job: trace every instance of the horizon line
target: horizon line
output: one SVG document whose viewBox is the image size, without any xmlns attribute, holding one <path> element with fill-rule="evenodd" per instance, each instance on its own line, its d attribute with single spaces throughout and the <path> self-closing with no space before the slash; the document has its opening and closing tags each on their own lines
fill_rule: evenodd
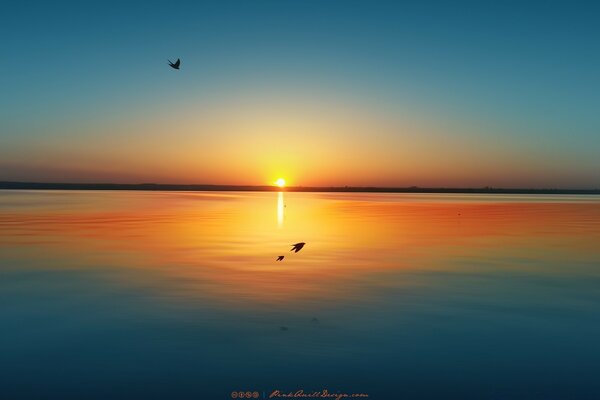
<svg viewBox="0 0 600 400">
<path fill-rule="evenodd" d="M 600 194 L 600 188 L 592 189 L 536 188 L 518 188 L 485 186 L 481 187 L 425 187 L 415 186 L 397 187 L 375 186 L 294 186 L 281 187 L 272 185 L 230 185 L 208 184 L 176 184 L 154 183 L 84 183 L 48 182 L 0 181 L 0 190 L 127 190 L 150 191 L 241 191 L 274 192 L 284 191 L 291 192 L 349 192 L 382 193 L 472 193 L 481 194 L 487 193 L 510 194 Z"/>
</svg>

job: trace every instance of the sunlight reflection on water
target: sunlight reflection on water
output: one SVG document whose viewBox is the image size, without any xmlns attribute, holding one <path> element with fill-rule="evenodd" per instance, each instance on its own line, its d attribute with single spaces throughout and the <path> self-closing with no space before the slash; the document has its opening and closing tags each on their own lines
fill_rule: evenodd
<svg viewBox="0 0 600 400">
<path fill-rule="evenodd" d="M 600 361 L 600 349 L 596 339 L 600 331 L 600 198 L 591 196 L 529 196 L 276 193 L 245 193 L 0 191 L 0 355 L 0 376 L 8 377 L 3 390 L 35 398 L 44 393 L 61 391 L 62 398 L 125 398 L 132 397 L 227 398 L 232 390 L 307 389 L 332 388 L 361 391 L 383 398 L 393 390 L 407 397 L 436 398 L 452 395 L 475 398 L 584 398 L 599 391 L 593 372 Z M 291 244 L 301 241 L 308 243 L 299 253 L 290 253 Z"/>
</svg>

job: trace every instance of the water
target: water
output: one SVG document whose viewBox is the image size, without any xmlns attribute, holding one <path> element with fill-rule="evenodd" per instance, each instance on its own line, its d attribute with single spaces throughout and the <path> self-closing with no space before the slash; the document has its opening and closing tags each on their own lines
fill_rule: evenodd
<svg viewBox="0 0 600 400">
<path fill-rule="evenodd" d="M 566 196 L 252 193 L 0 191 L 0 398 L 121 399 L 230 399 L 232 391 L 256 391 L 261 399 L 275 391 L 322 391 L 369 394 L 371 399 L 471 398 L 476 399 L 600 399 L 600 230 L 600 197 Z M 302 241 L 308 244 L 299 253 L 290 253 L 291 244 Z"/>
</svg>

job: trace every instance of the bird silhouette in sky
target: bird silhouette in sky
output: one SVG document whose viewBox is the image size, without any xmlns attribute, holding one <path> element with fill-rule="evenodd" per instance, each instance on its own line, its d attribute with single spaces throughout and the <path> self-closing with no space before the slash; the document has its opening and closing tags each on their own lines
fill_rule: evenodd
<svg viewBox="0 0 600 400">
<path fill-rule="evenodd" d="M 169 65 L 170 66 L 175 69 L 179 70 L 180 64 L 180 60 L 179 57 L 175 63 L 173 63 L 169 60 L 168 59 Z"/>
<path fill-rule="evenodd" d="M 305 245 L 306 243 L 304 242 L 300 242 L 292 245 L 293 246 L 291 250 L 290 248 L 290 251 L 295 251 L 295 253 L 296 253 L 302 249 Z"/>
<path fill-rule="evenodd" d="M 282 261 L 284 258 L 284 256 L 278 256 L 277 261 Z"/>
</svg>

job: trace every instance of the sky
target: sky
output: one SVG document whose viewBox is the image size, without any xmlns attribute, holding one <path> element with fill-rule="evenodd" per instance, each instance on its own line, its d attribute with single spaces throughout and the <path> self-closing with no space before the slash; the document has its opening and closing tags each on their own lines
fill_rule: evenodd
<svg viewBox="0 0 600 400">
<path fill-rule="evenodd" d="M 424 1 L 259 1 L 171 2 L 162 1 L 12 2 L 1 5 L 0 27 L 0 180 L 56 182 L 176 183 L 265 185 L 283 176 L 293 186 L 400 186 L 570 188 L 600 188 L 600 5 L 578 1 L 428 2 Z M 172 70 L 166 61 L 181 58 L 181 70 Z"/>
</svg>

